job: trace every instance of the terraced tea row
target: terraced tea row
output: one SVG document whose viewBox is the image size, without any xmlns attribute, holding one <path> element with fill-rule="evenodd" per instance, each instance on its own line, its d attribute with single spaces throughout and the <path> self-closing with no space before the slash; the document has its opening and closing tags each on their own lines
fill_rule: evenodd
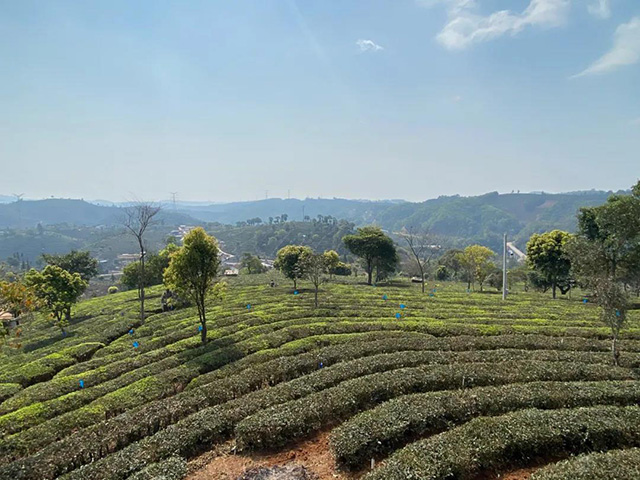
<svg viewBox="0 0 640 480">
<path fill-rule="evenodd" d="M 458 389 L 505 388 L 514 383 L 533 389 L 536 382 L 552 380 L 566 386 L 566 392 L 580 392 L 580 385 L 594 385 L 601 394 L 599 402 L 589 403 L 587 396 L 576 393 L 559 406 L 577 407 L 597 403 L 629 404 L 637 401 L 635 368 L 640 366 L 640 333 L 635 322 L 623 341 L 623 367 L 609 366 L 609 332 L 599 324 L 595 309 L 582 303 L 541 301 L 538 295 L 524 295 L 502 305 L 496 296 L 469 294 L 454 287 L 439 289 L 436 297 L 424 296 L 412 288 L 385 288 L 388 300 L 382 300 L 380 290 L 351 285 L 326 285 L 321 309 L 312 308 L 312 297 L 303 290 L 296 296 L 285 288 L 233 285 L 225 302 L 209 307 L 209 317 L 214 323 L 207 347 L 200 346 L 194 309 L 152 315 L 130 335 L 128 329 L 73 364 L 56 366 L 48 380 L 23 386 L 0 386 L 0 431 L 4 432 L 0 447 L 0 478 L 124 478 L 153 470 L 156 462 L 183 465 L 176 455 L 188 458 L 218 442 L 235 437 L 238 447 L 250 449 L 287 444 L 340 421 L 348 420 L 333 438 L 362 416 L 351 417 L 370 408 L 384 409 L 411 393 L 465 395 Z M 362 439 L 354 451 L 359 460 L 343 460 L 356 465 L 366 457 L 389 453 L 409 440 L 396 441 L 403 433 L 390 433 L 380 439 Z M 520 405 L 515 395 L 500 411 L 500 405 L 480 404 L 470 417 L 497 414 L 527 406 L 524 393 Z M 545 403 L 541 392 L 528 398 L 555 409 L 563 394 L 553 389 Z M 434 433 L 411 424 L 409 438 Z M 116 307 L 104 308 L 107 317 L 134 299 L 128 298 Z M 387 448 L 369 452 L 367 445 L 380 440 Z M 81 320 L 86 331 L 92 319 Z M 36 354 L 33 362 L 47 357 Z M 118 304 L 118 295 L 108 298 Z"/>
</svg>

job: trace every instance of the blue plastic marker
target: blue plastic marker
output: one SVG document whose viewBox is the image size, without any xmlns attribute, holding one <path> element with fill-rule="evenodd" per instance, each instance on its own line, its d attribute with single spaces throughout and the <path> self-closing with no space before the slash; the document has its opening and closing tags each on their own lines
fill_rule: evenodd
<svg viewBox="0 0 640 480">
<path fill-rule="evenodd" d="M 584 300 L 583 298 L 583 303 L 585 303 L 585 305 L 588 301 L 588 300 L 586 297 Z"/>
<path fill-rule="evenodd" d="M 620 317 L 621 314 L 619 310 L 616 310 L 616 316 Z"/>
<path fill-rule="evenodd" d="M 429 294 L 430 297 L 434 297 L 434 294 L 432 293 Z"/>
<path fill-rule="evenodd" d="M 66 337 L 67 336 L 67 332 L 65 331 L 63 331 L 62 334 L 63 337 Z"/>
<path fill-rule="evenodd" d="M 294 292 L 294 295 L 298 295 L 299 293 L 296 289 Z"/>
<path fill-rule="evenodd" d="M 323 362 L 320 362 L 319 364 L 319 368 L 323 368 Z"/>
<path fill-rule="evenodd" d="M 406 305 L 404 304 L 400 304 L 400 308 L 402 309 L 406 308 Z"/>
<path fill-rule="evenodd" d="M 251 310 L 251 304 L 247 304 L 246 308 L 249 310 L 250 308 Z"/>
<path fill-rule="evenodd" d="M 80 379 L 82 380 L 79 380 L 79 386 L 80 388 L 84 388 L 84 380 Z"/>
<path fill-rule="evenodd" d="M 134 329 L 130 329 L 128 333 L 130 334 L 128 335 L 133 335 L 134 333 Z"/>
<path fill-rule="evenodd" d="M 203 328 L 202 325 L 199 325 L 198 327 L 198 331 L 202 331 Z"/>
<path fill-rule="evenodd" d="M 133 346 L 134 348 L 138 348 L 139 347 L 139 343 L 136 341 L 137 342 L 133 342 Z"/>
<path fill-rule="evenodd" d="M 396 313 L 395 316 L 396 319 L 400 319 L 401 318 L 401 314 L 400 313 Z"/>
<path fill-rule="evenodd" d="M 386 301 L 388 298 L 386 294 L 385 293 L 382 297 L 382 299 Z"/>
</svg>

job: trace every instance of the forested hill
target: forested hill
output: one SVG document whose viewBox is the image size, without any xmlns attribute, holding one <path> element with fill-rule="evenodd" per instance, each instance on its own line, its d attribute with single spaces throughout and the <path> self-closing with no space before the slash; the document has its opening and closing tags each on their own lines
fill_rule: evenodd
<svg viewBox="0 0 640 480">
<path fill-rule="evenodd" d="M 398 230 L 405 226 L 426 227 L 437 233 L 492 245 L 500 242 L 499 238 L 505 232 L 518 241 L 525 241 L 534 232 L 557 228 L 572 231 L 576 225 L 576 213 L 579 207 L 602 204 L 612 192 L 589 191 L 558 194 L 535 193 L 525 194 L 503 194 L 493 193 L 472 197 L 448 196 L 417 203 L 398 201 L 370 201 L 335 199 L 273 199 L 251 202 L 243 202 L 193 207 L 181 207 L 184 212 L 204 221 L 226 223 L 233 223 L 258 217 L 266 223 L 286 213 L 288 220 L 302 220 L 303 214 L 313 219 L 318 215 L 328 215 L 353 222 L 357 225 L 376 223 L 389 230 Z"/>
<path fill-rule="evenodd" d="M 0 228 L 34 228 L 39 224 L 44 225 L 64 224 L 80 226 L 111 226 L 121 224 L 123 217 L 123 212 L 116 206 L 103 206 L 76 199 L 47 199 L 45 200 L 25 200 L 8 203 L 0 204 Z M 198 221 L 187 214 L 166 209 L 159 214 L 159 221 L 171 225 L 196 223 Z"/>
<path fill-rule="evenodd" d="M 288 221 L 301 221 L 304 216 L 313 219 L 321 215 L 350 221 L 357 225 L 376 223 L 386 229 L 396 231 L 406 226 L 425 227 L 436 233 L 458 238 L 466 242 L 475 242 L 493 246 L 499 245 L 502 233 L 506 232 L 519 243 L 525 242 L 533 232 L 558 228 L 571 231 L 576 227 L 575 213 L 582 206 L 602 204 L 612 192 L 590 191 L 560 194 L 533 193 L 525 194 L 503 194 L 493 193 L 472 197 L 448 196 L 417 203 L 401 201 L 377 201 L 334 199 L 268 199 L 260 201 L 194 206 L 179 203 L 177 212 L 168 204 L 160 215 L 160 221 L 166 225 L 208 223 L 232 224 L 258 218 L 264 223 L 278 223 L 283 217 Z M 121 219 L 121 212 L 117 206 L 102 206 L 78 200 L 51 199 L 36 201 L 27 200 L 0 205 L 0 228 L 34 228 L 37 224 L 48 225 L 63 223 L 82 226 L 117 225 Z"/>
</svg>

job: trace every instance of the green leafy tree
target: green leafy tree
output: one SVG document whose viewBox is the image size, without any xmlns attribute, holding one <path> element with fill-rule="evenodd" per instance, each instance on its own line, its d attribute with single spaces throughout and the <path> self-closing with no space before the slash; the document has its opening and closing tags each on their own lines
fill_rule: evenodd
<svg viewBox="0 0 640 480">
<path fill-rule="evenodd" d="M 571 237 L 569 233 L 558 230 L 554 230 L 546 233 L 532 235 L 527 245 L 527 261 L 530 268 L 539 273 L 540 279 L 552 289 L 552 298 L 556 298 L 556 291 L 558 287 L 564 295 L 569 290 L 571 282 L 570 281 L 571 261 L 567 251 L 567 243 Z"/>
<path fill-rule="evenodd" d="M 148 254 L 145 266 L 144 275 L 142 279 L 142 272 L 140 262 L 131 263 L 123 268 L 123 273 L 120 279 L 120 283 L 130 289 L 137 288 L 140 295 L 139 285 L 146 287 L 163 284 L 164 278 L 164 272 L 169 266 L 171 254 L 179 249 L 177 245 L 170 243 L 165 248 L 156 254 Z"/>
<path fill-rule="evenodd" d="M 335 274 L 337 269 L 340 264 L 340 259 L 339 255 L 336 251 L 332 250 L 326 250 L 323 255 L 326 267 L 329 274 L 331 276 Z"/>
<path fill-rule="evenodd" d="M 305 251 L 301 257 L 301 261 L 304 265 L 303 269 L 305 277 L 314 285 L 314 302 L 316 309 L 318 306 L 318 294 L 320 285 L 326 281 L 326 275 L 329 271 L 329 264 L 327 254 L 317 254 L 311 251 Z"/>
<path fill-rule="evenodd" d="M 579 234 L 586 239 L 599 245 L 601 253 L 606 260 L 605 268 L 614 278 L 618 273 L 619 266 L 624 263 L 627 257 L 634 255 L 639 242 L 640 230 L 640 182 L 633 189 L 633 195 L 612 195 L 604 205 L 579 209 L 578 219 Z"/>
<path fill-rule="evenodd" d="M 98 275 L 98 263 L 97 259 L 92 257 L 89 251 L 79 251 L 73 250 L 66 254 L 43 254 L 42 257 L 46 264 L 51 265 L 55 265 L 71 273 L 78 273 L 85 282 L 89 282 L 90 279 Z"/>
<path fill-rule="evenodd" d="M 384 234 L 380 228 L 372 226 L 364 227 L 358 229 L 356 234 L 348 235 L 343 238 L 344 244 L 351 253 L 361 258 L 367 275 L 367 284 L 371 285 L 375 268 L 377 280 L 381 279 L 395 270 L 398 260 L 397 250 L 391 238 Z"/>
<path fill-rule="evenodd" d="M 445 267 L 448 273 L 447 278 L 458 278 L 460 272 L 463 271 L 463 267 L 461 263 L 461 256 L 464 251 L 457 249 L 448 249 L 440 258 L 438 264 Z"/>
<path fill-rule="evenodd" d="M 312 255 L 313 251 L 309 247 L 297 245 L 289 245 L 282 248 L 277 252 L 276 259 L 273 266 L 282 273 L 287 278 L 293 281 L 294 285 L 294 289 L 297 288 L 297 281 L 305 276 L 305 264 L 304 260 L 305 256 Z"/>
<path fill-rule="evenodd" d="M 194 229 L 185 236 L 181 247 L 171 255 L 169 266 L 166 270 L 164 276 L 167 287 L 176 292 L 180 296 L 189 300 L 196 305 L 201 326 L 201 340 L 204 345 L 207 341 L 206 300 L 210 297 L 218 299 L 224 294 L 226 283 L 216 283 L 215 280 L 220 264 L 218 243 L 215 238 L 207 234 L 203 228 L 199 227 Z"/>
<path fill-rule="evenodd" d="M 338 276 L 349 276 L 352 274 L 352 270 L 351 265 L 348 264 L 343 262 L 339 262 L 337 266 L 334 268 L 333 273 Z"/>
<path fill-rule="evenodd" d="M 615 195 L 609 198 L 604 205 L 580 209 L 578 216 L 579 234 L 568 242 L 567 250 L 571 260 L 572 270 L 580 285 L 592 291 L 599 306 L 602 320 L 612 330 L 612 354 L 615 365 L 619 363 L 620 352 L 618 340 L 620 332 L 625 324 L 628 307 L 626 288 L 629 280 L 627 275 L 636 269 L 640 269 L 636 262 L 640 260 L 638 253 L 640 248 L 640 181 L 632 189 L 632 195 Z"/>
<path fill-rule="evenodd" d="M 55 325 L 59 327 L 63 333 L 69 322 L 71 308 L 78 300 L 86 288 L 87 284 L 78 273 L 71 273 L 55 265 L 48 265 L 40 272 L 33 269 L 28 272 L 25 276 L 25 281 L 26 285 L 33 288 L 36 296 L 40 301 L 40 305 L 51 315 Z"/>
<path fill-rule="evenodd" d="M 259 257 L 256 256 L 249 253 L 243 253 L 240 265 L 240 268 L 248 274 L 259 274 L 267 272 L 267 267 L 263 265 Z"/>
<path fill-rule="evenodd" d="M 466 271 L 468 280 L 468 288 L 475 287 L 476 280 L 480 287 L 480 291 L 483 292 L 483 285 L 486 279 L 495 267 L 491 259 L 496 255 L 491 249 L 480 245 L 472 245 L 465 248 L 463 252 L 458 256 L 462 268 Z"/>
</svg>

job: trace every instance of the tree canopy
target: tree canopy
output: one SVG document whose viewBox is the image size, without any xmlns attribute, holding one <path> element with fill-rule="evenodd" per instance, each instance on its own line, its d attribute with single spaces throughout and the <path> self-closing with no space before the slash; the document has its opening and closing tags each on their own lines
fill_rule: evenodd
<svg viewBox="0 0 640 480">
<path fill-rule="evenodd" d="M 571 263 L 567 248 L 567 244 L 571 236 L 569 233 L 559 230 L 552 230 L 554 231 L 532 235 L 527 245 L 527 260 L 529 267 L 540 274 L 540 279 L 543 287 L 547 286 L 552 288 L 552 295 L 555 300 L 556 296 L 556 291 L 558 287 L 564 295 L 570 287 L 570 279 Z"/>
<path fill-rule="evenodd" d="M 351 253 L 361 258 L 367 275 L 367 283 L 371 286 L 374 269 L 376 270 L 376 280 L 380 280 L 390 273 L 394 271 L 398 261 L 398 257 L 396 248 L 391 238 L 384 234 L 379 227 L 372 226 L 364 227 L 358 229 L 356 234 L 350 235 L 346 235 L 342 240 Z"/>
<path fill-rule="evenodd" d="M 313 251 L 310 247 L 297 245 L 289 245 L 282 248 L 277 252 L 276 259 L 273 266 L 284 274 L 283 275 L 293 281 L 294 285 L 294 289 L 297 288 L 297 281 L 305 276 L 305 256 L 309 256 L 313 254 Z"/>
<path fill-rule="evenodd" d="M 491 249 L 480 245 L 472 245 L 465 248 L 462 253 L 458 256 L 460 263 L 467 273 L 468 285 L 470 288 L 477 281 L 480 287 L 480 291 L 483 291 L 483 285 L 485 281 L 495 267 L 491 259 L 496 255 Z"/>
<path fill-rule="evenodd" d="M 27 286 L 33 287 L 36 296 L 40 301 L 42 306 L 51 316 L 56 324 L 61 330 L 64 333 L 69 321 L 71 308 L 78 300 L 86 288 L 87 284 L 78 273 L 71 273 L 55 265 L 48 265 L 40 272 L 34 269 L 30 270 L 25 276 L 25 282 Z"/>
<path fill-rule="evenodd" d="M 201 325 L 201 338 L 203 345 L 207 340 L 206 305 L 207 298 L 212 295 L 218 296 L 223 293 L 225 284 L 216 284 L 215 280 L 220 266 L 219 251 L 216 239 L 205 232 L 203 228 L 199 227 L 194 229 L 185 236 L 181 247 L 171 255 L 169 266 L 166 270 L 164 276 L 166 285 L 181 296 L 190 300 L 196 305 Z"/>
<path fill-rule="evenodd" d="M 42 257 L 45 262 L 49 265 L 55 265 L 71 273 L 78 273 L 85 282 L 87 282 L 98 274 L 98 260 L 92 257 L 89 251 L 81 251 L 73 250 L 66 254 L 43 254 Z"/>
</svg>

